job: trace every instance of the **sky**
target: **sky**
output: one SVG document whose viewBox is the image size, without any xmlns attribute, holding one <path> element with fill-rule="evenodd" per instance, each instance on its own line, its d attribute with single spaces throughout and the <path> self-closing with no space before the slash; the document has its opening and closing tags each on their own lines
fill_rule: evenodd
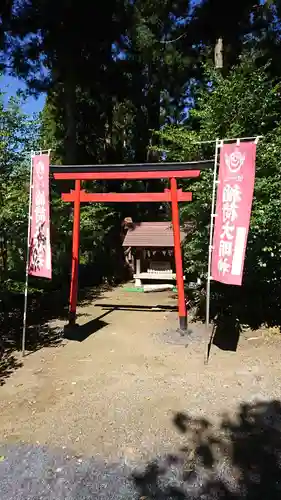
<svg viewBox="0 0 281 500">
<path fill-rule="evenodd" d="M 25 84 L 17 79 L 9 76 L 3 75 L 5 76 L 0 76 L 0 87 L 1 91 L 5 94 L 4 99 L 5 105 L 9 98 L 16 95 L 18 90 L 25 90 L 26 88 Z M 30 97 L 28 98 L 22 108 L 25 113 L 29 115 L 42 111 L 45 101 L 45 95 L 41 94 L 38 98 Z"/>
<path fill-rule="evenodd" d="M 4 97 L 4 101 L 6 104 L 10 96 L 16 96 L 17 90 L 21 89 L 25 90 L 26 88 L 25 84 L 17 79 L 9 76 L 3 75 L 5 76 L 0 76 L 0 90 L 6 94 Z M 29 115 L 42 111 L 45 101 L 46 96 L 42 93 L 38 98 L 30 97 L 28 98 L 22 108 L 25 113 Z M 194 5 L 198 4 L 201 0 L 193 0 Z M 265 0 L 259 0 L 260 3 L 263 4 Z"/>
</svg>

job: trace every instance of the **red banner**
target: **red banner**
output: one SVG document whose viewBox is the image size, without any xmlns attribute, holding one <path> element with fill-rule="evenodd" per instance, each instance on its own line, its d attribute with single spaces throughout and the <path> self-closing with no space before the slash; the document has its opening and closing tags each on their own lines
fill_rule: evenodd
<svg viewBox="0 0 281 500">
<path fill-rule="evenodd" d="M 50 231 L 50 219 L 49 196 L 49 155 L 43 154 L 33 156 L 32 166 L 33 172 L 32 179 L 33 187 L 32 192 L 30 242 L 29 268 L 28 269 L 29 275 L 51 279 L 52 275 L 51 258 Z"/>
<path fill-rule="evenodd" d="M 221 148 L 215 224 L 213 240 L 212 267 L 211 275 L 214 280 L 227 284 L 240 286 L 242 282 L 244 264 L 251 211 L 255 177 L 256 144 L 252 142 L 243 142 L 239 144 L 224 144 Z"/>
</svg>

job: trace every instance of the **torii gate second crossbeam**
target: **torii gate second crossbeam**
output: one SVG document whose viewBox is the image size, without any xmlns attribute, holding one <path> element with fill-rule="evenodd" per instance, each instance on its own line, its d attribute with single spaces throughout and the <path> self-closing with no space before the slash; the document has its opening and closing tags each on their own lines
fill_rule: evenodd
<svg viewBox="0 0 281 500">
<path fill-rule="evenodd" d="M 209 168 L 214 164 L 212 160 L 198 162 L 172 163 L 156 163 L 109 165 L 82 165 L 78 166 L 72 165 L 66 166 L 52 165 L 51 170 L 56 180 L 75 180 L 75 189 L 61 195 L 64 202 L 74 202 L 72 254 L 72 261 L 69 314 L 69 324 L 75 324 L 76 318 L 78 287 L 78 277 L 80 230 L 80 204 L 88 202 L 170 202 L 172 209 L 172 218 L 174 238 L 174 246 L 177 288 L 178 292 L 178 305 L 179 325 L 182 330 L 187 330 L 187 311 L 185 298 L 182 259 L 180 235 L 180 228 L 178 202 L 192 201 L 192 193 L 183 191 L 177 187 L 177 179 L 184 178 L 195 178 L 200 176 L 200 170 Z M 150 179 L 170 179 L 170 189 L 166 189 L 161 193 L 89 193 L 81 188 L 81 181 L 90 180 L 118 180 Z"/>
</svg>

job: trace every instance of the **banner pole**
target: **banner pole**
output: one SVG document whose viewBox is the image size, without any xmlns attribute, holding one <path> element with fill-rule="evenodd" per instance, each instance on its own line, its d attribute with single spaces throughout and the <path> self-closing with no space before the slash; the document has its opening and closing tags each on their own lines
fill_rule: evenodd
<svg viewBox="0 0 281 500">
<path fill-rule="evenodd" d="M 32 194 L 33 168 L 33 158 L 34 154 L 31 150 L 30 166 L 30 170 L 29 193 L 29 200 L 28 221 L 28 225 L 27 246 L 26 269 L 25 282 L 24 305 L 23 325 L 22 338 L 22 357 L 26 356 L 25 355 L 25 343 L 26 337 L 27 315 L 27 307 L 28 291 L 29 267 L 30 247 L 30 243 L 31 221 L 31 216 Z"/>
<path fill-rule="evenodd" d="M 213 239 L 213 233 L 215 213 L 216 190 L 217 178 L 218 154 L 220 146 L 221 141 L 218 139 L 216 139 L 215 155 L 215 159 L 213 177 L 212 201 L 211 208 L 211 213 L 210 230 L 209 239 L 208 262 L 208 270 L 206 290 L 206 328 L 209 329 L 210 317 L 210 297 L 211 275 L 212 249 Z"/>
</svg>

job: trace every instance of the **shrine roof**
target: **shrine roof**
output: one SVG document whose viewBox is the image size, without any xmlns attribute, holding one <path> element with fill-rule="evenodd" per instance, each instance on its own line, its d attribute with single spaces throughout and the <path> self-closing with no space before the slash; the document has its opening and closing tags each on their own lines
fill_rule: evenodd
<svg viewBox="0 0 281 500">
<path fill-rule="evenodd" d="M 152 248 L 156 247 L 161 248 L 174 248 L 173 226 L 169 220 L 164 222 L 148 222 L 132 223 L 129 228 L 124 239 L 123 244 L 124 247 L 133 247 Z M 181 228 L 181 242 L 183 242 L 186 237 L 192 230 L 191 226 L 185 228 Z"/>
</svg>

